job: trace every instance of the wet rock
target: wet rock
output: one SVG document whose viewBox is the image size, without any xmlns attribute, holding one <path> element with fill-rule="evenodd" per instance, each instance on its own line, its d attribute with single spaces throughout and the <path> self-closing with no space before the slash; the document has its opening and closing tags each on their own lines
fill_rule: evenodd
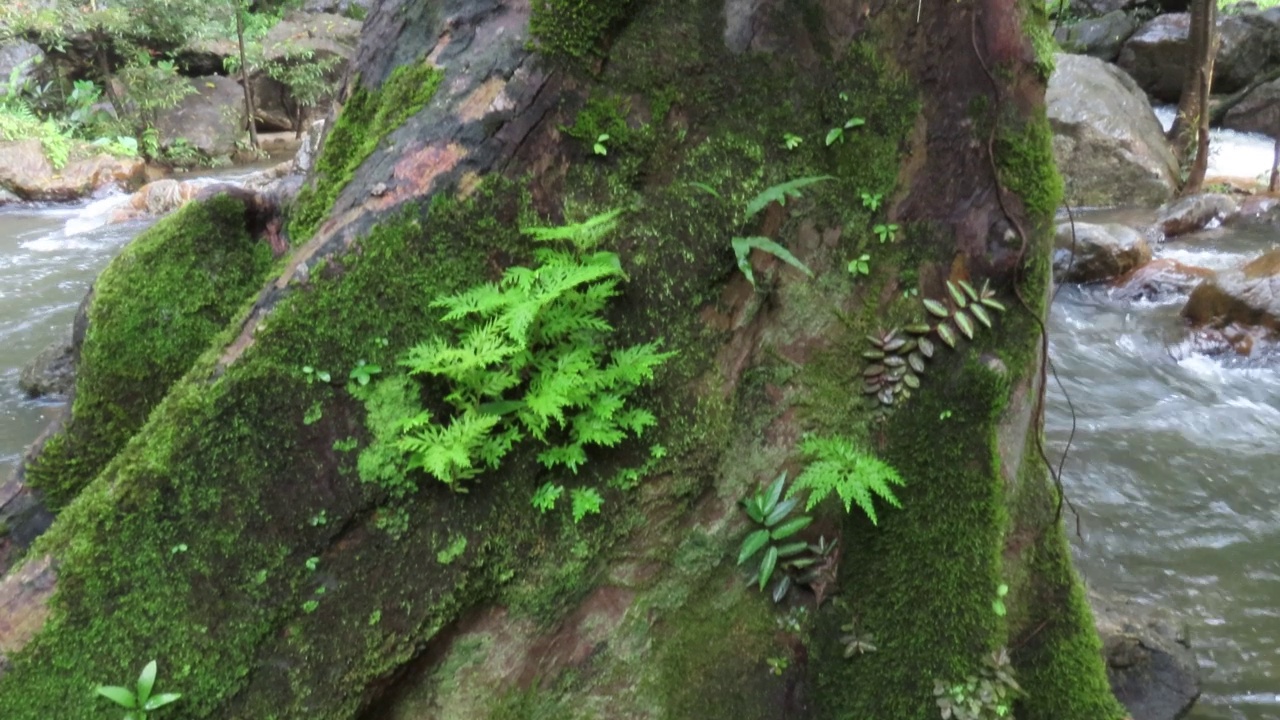
<svg viewBox="0 0 1280 720">
<path fill-rule="evenodd" d="M 1134 269 L 1111 282 L 1111 293 L 1114 298 L 1129 301 L 1145 300 L 1154 301 L 1188 293 L 1203 280 L 1213 277 L 1214 272 L 1206 268 L 1185 265 L 1169 258 L 1160 258 Z"/>
<path fill-rule="evenodd" d="M 1099 635 L 1102 640 L 1109 681 L 1116 697 L 1128 710 L 1133 720 L 1177 720 L 1189 710 L 1201 693 L 1199 667 L 1189 642 L 1184 623 L 1161 609 L 1144 606 L 1091 591 L 1090 601 Z"/>
<path fill-rule="evenodd" d="M 1238 212 L 1239 208 L 1235 199 L 1228 195 L 1215 193 L 1205 193 L 1178 199 L 1161 207 L 1157 212 L 1156 224 L 1166 237 L 1171 237 L 1201 230 L 1216 222 L 1223 222 Z"/>
<path fill-rule="evenodd" d="M 1055 282 L 1087 283 L 1105 281 L 1125 274 L 1151 261 L 1152 249 L 1148 239 L 1133 229 L 1117 224 L 1098 225 L 1083 223 L 1074 223 L 1074 236 L 1071 223 L 1062 223 L 1057 226 L 1053 265 Z"/>
<path fill-rule="evenodd" d="M 202 38 L 193 41 L 175 51 L 175 60 L 186 76 L 209 76 L 227 73 L 225 61 L 229 58 L 238 58 L 238 47 L 234 39 L 216 38 Z"/>
<path fill-rule="evenodd" d="M 21 202 L 21 198 L 9 191 L 3 188 L 0 188 L 0 206 Z"/>
<path fill-rule="evenodd" d="M 23 200 L 50 201 L 68 201 L 81 198 L 107 187 L 131 189 L 141 185 L 146 172 L 145 163 L 138 158 L 120 158 L 103 155 L 69 161 L 61 170 L 55 170 L 45 155 L 39 140 L 30 139 L 12 142 L 0 142 L 0 186 Z"/>
<path fill-rule="evenodd" d="M 1083 20 L 1074 24 L 1060 27 L 1055 33 L 1055 37 L 1063 50 L 1070 53 L 1088 55 L 1108 62 L 1113 61 L 1118 57 L 1122 44 L 1135 32 L 1139 24 L 1133 16 L 1121 10 L 1117 9 L 1100 17 Z"/>
<path fill-rule="evenodd" d="M 352 58 L 359 39 L 362 22 L 338 15 L 325 13 L 313 14 L 293 13 L 272 28 L 262 40 L 264 56 L 269 61 L 278 61 L 309 52 L 315 60 L 336 56 L 342 64 Z M 335 70 L 340 74 L 346 69 L 344 64 Z"/>
<path fill-rule="evenodd" d="M 161 113 L 157 125 L 164 147 L 172 147 L 182 138 L 205 156 L 213 158 L 229 156 L 235 149 L 236 143 L 243 135 L 243 93 L 239 84 L 231 78 L 216 75 L 188 79 L 195 92 L 186 96 L 178 106 Z"/>
<path fill-rule="evenodd" d="M 1258 86 L 1227 112 L 1223 119 L 1223 126 L 1237 131 L 1262 133 L 1272 137 L 1280 136 L 1280 78 Z"/>
<path fill-rule="evenodd" d="M 145 185 L 130 197 L 127 203 L 113 211 L 109 219 L 111 223 L 124 222 L 147 217 L 157 217 L 173 212 L 192 199 L 199 190 L 199 186 L 193 183 L 171 179 L 161 179 Z"/>
<path fill-rule="evenodd" d="M 1249 227 L 1271 227 L 1280 228 L 1280 198 L 1263 195 L 1254 195 L 1243 199 L 1240 203 L 1239 212 L 1227 220 L 1227 224 Z"/>
<path fill-rule="evenodd" d="M 1054 154 L 1061 172 L 1072 181 L 1067 184 L 1067 201 L 1075 205 L 1107 206 L 1124 205 L 1158 205 L 1172 197 L 1176 185 L 1177 163 L 1160 126 L 1143 93 L 1125 73 L 1114 66 L 1087 56 L 1060 54 L 1056 56 L 1056 69 L 1049 82 L 1046 98 L 1047 112 L 1054 134 Z"/>
<path fill-rule="evenodd" d="M 64 395 L 70 391 L 74 384 L 75 374 L 75 352 L 71 337 L 52 344 L 40 352 L 33 361 L 23 368 L 19 377 L 19 388 L 29 397 L 35 398 L 51 395 Z"/>
<path fill-rule="evenodd" d="M 1274 333 L 1280 330 L 1280 250 L 1271 250 L 1239 269 L 1220 273 L 1204 281 L 1194 289 L 1182 311 L 1182 315 L 1193 328 L 1223 328 L 1234 325 L 1245 328 L 1258 328 Z"/>
</svg>

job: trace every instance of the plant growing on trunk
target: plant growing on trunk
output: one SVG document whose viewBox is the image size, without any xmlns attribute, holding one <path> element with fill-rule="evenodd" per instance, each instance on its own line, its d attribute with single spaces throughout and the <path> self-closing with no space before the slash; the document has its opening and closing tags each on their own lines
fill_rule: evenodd
<svg viewBox="0 0 1280 720">
<path fill-rule="evenodd" d="M 150 713 L 174 702 L 182 696 L 178 693 L 152 694 L 157 674 L 157 662 L 153 659 L 142 670 L 133 690 L 119 686 L 99 686 L 95 689 L 96 693 L 110 700 L 128 711 L 124 715 L 123 720 L 146 720 Z"/>
</svg>

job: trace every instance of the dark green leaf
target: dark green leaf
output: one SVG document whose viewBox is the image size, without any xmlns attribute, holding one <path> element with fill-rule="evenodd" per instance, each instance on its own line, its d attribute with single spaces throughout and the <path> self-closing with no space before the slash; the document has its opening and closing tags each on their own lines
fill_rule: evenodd
<svg viewBox="0 0 1280 720">
<path fill-rule="evenodd" d="M 750 250 L 754 248 L 773 255 L 788 264 L 798 269 L 810 277 L 814 277 L 813 271 L 797 258 L 787 249 L 770 238 L 760 236 L 736 237 L 730 241 L 739 259 L 739 265 L 748 257 Z"/>
<path fill-rule="evenodd" d="M 801 516 L 788 521 L 771 531 L 771 537 L 775 540 L 779 540 L 793 535 L 809 525 L 812 521 L 812 518 L 807 516 Z M 799 499 L 792 499 L 787 502 L 797 502 Z"/>
<path fill-rule="evenodd" d="M 784 519 L 793 511 L 798 501 L 796 498 L 789 498 L 778 503 L 772 511 L 766 516 L 763 524 L 768 528 L 772 528 Z"/>
<path fill-rule="evenodd" d="M 791 578 L 784 574 L 779 581 L 775 585 L 772 594 L 772 599 L 775 604 L 780 602 L 785 597 L 791 586 Z"/>
<path fill-rule="evenodd" d="M 807 543 L 802 542 L 795 542 L 779 546 L 778 553 L 780 558 L 790 557 L 802 552 L 806 551 L 808 547 Z"/>
<path fill-rule="evenodd" d="M 763 514 L 766 518 L 774 511 L 782 494 L 786 478 L 786 473 L 782 472 L 773 482 L 768 489 L 765 500 L 760 506 Z"/>
<path fill-rule="evenodd" d="M 1007 308 L 1000 302 L 992 298 L 983 298 L 981 302 L 984 305 L 998 312 L 1005 312 Z"/>
<path fill-rule="evenodd" d="M 760 568 L 759 589 L 763 591 L 776 566 L 778 558 L 778 548 L 775 546 L 770 546 L 761 562 Z"/>
<path fill-rule="evenodd" d="M 988 328 L 992 327 L 991 319 L 986 310 L 980 303 L 974 303 L 969 308 L 969 312 L 981 323 Z"/>
<path fill-rule="evenodd" d="M 958 283 L 968 297 L 975 302 L 979 300 L 979 294 L 967 280 L 959 280 Z"/>
<path fill-rule="evenodd" d="M 948 292 L 958 308 L 965 308 L 967 304 L 967 299 L 962 291 L 951 281 L 947 281 L 946 285 Z"/>
<path fill-rule="evenodd" d="M 748 203 L 746 210 L 747 217 L 753 216 L 762 210 L 769 204 L 775 201 L 784 206 L 788 197 L 800 197 L 800 189 L 819 182 L 834 179 L 834 176 L 809 176 L 772 186 L 763 191 Z"/>
<path fill-rule="evenodd" d="M 950 347 L 955 348 L 957 340 L 953 330 L 951 328 L 947 323 L 943 322 L 938 325 L 935 329 L 940 339 Z"/>
<path fill-rule="evenodd" d="M 753 556 L 768 543 L 770 535 L 768 531 L 762 529 L 754 532 L 747 536 L 742 545 L 737 562 L 740 565 Z"/>
<path fill-rule="evenodd" d="M 940 318 L 947 318 L 950 316 L 950 312 L 946 306 L 936 300 L 925 298 L 923 302 L 927 310 L 932 314 Z"/>
<path fill-rule="evenodd" d="M 974 335 L 974 327 L 967 313 L 962 311 L 957 311 L 953 319 L 956 325 L 964 336 L 969 339 L 973 339 Z"/>
</svg>

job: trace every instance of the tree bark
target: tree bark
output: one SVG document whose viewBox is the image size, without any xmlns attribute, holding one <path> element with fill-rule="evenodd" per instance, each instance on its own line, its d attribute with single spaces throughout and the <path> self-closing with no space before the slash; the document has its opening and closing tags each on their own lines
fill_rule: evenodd
<svg viewBox="0 0 1280 720">
<path fill-rule="evenodd" d="M 13 666 L 0 677 L 0 718 L 88 720 L 100 709 L 82 688 L 121 679 L 154 656 L 162 666 L 158 691 L 182 693 L 186 716 L 330 720 L 385 717 L 862 718 L 932 720 L 939 714 L 933 687 L 982 673 L 991 650 L 1006 648 L 1022 689 L 1016 716 L 1024 720 L 1119 720 L 1040 447 L 1050 232 L 1061 193 L 1043 103 L 1048 58 L 1037 58 L 1027 30 L 1046 31 L 1041 5 L 1003 0 L 915 5 L 822 3 L 662 0 L 589 4 L 458 0 L 436 13 L 415 0 L 380 0 L 369 13 L 338 116 L 289 221 L 295 247 L 282 273 L 150 411 L 148 422 L 66 509 L 39 545 L 43 564 L 0 582 L 0 597 L 18 597 L 0 644 Z M 397 464 L 382 441 L 409 393 L 441 413 L 446 386 L 406 377 L 396 363 L 409 348 L 444 331 L 431 300 L 498 278 L 508 267 L 531 262 L 539 248 L 520 228 L 575 222 L 609 210 L 623 211 L 603 246 L 617 253 L 629 279 L 608 309 L 615 336 L 677 352 L 639 394 L 659 421 L 641 440 L 595 449 L 576 474 L 546 472 L 531 441 L 457 492 Z M 786 470 L 792 478 L 810 464 L 798 446 L 805 432 L 839 438 L 887 461 L 901 472 L 900 509 L 878 501 L 878 524 L 829 500 L 798 538 L 839 541 L 821 586 L 799 587 L 779 606 L 757 591 L 734 561 L 751 526 L 738 503 Z M 937 351 L 912 394 L 867 401 L 869 335 L 931 318 L 919 296 L 950 304 L 956 350 L 935 330 Z M 603 493 L 605 514 L 573 520 L 564 506 L 541 515 L 529 497 L 550 480 Z M 954 298 L 964 283 L 991 290 L 1006 309 L 969 341 Z M 776 240 L 816 277 L 759 250 L 747 258 L 754 284 L 741 273 L 731 240 L 750 235 Z M 745 208 L 764 191 L 801 178 L 829 177 L 752 215 Z M 99 316 L 145 343 L 163 340 L 163 329 L 101 310 Z M 348 374 L 364 360 L 383 368 L 368 396 Z M 854 280 L 845 267 L 865 253 L 873 274 Z M 133 396 L 127 378 L 110 392 Z M 111 275 L 140 271 L 124 262 Z"/>
<path fill-rule="evenodd" d="M 1270 175 L 1268 186 L 1268 191 L 1274 193 L 1280 190 L 1280 136 L 1275 139 L 1273 150 L 1273 166 Z"/>
</svg>

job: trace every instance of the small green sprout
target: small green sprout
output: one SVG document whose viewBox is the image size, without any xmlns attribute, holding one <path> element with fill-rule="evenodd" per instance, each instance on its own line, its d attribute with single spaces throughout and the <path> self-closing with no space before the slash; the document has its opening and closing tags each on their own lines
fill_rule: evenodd
<svg viewBox="0 0 1280 720">
<path fill-rule="evenodd" d="M 610 139 L 610 135 L 606 133 L 601 133 L 597 138 L 593 146 L 593 150 L 596 155 L 607 156 L 607 148 L 605 143 Z"/>
<path fill-rule="evenodd" d="M 783 138 L 783 147 L 788 150 L 794 150 L 803 143 L 803 138 L 792 133 L 784 133 Z"/>
<path fill-rule="evenodd" d="M 165 693 L 152 695 L 157 673 L 157 662 L 153 659 L 143 669 L 136 683 L 136 691 L 118 686 L 97 686 L 95 691 L 128 711 L 124 716 L 124 720 L 146 720 L 148 714 L 181 698 L 180 693 Z"/>
<path fill-rule="evenodd" d="M 874 194 L 863 192 L 860 195 L 864 207 L 874 212 L 878 210 L 882 203 L 883 194 L 877 193 Z"/>
<path fill-rule="evenodd" d="M 899 229 L 899 225 L 890 223 L 888 224 L 876 224 L 873 229 L 874 233 L 878 236 L 881 244 L 888 242 L 894 242 L 896 239 L 896 234 Z"/>
<path fill-rule="evenodd" d="M 848 271 L 855 276 L 860 275 L 864 276 L 869 275 L 869 268 L 870 254 L 863 254 L 856 259 L 850 261 L 848 265 Z"/>
</svg>

